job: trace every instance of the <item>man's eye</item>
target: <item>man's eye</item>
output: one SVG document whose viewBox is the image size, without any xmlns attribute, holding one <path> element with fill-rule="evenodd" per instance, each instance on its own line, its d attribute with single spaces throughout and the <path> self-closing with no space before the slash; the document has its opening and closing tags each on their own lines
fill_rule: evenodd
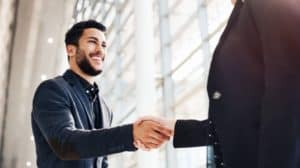
<svg viewBox="0 0 300 168">
<path fill-rule="evenodd" d="M 96 44 L 98 42 L 94 41 L 90 41 L 88 42 Z"/>
</svg>

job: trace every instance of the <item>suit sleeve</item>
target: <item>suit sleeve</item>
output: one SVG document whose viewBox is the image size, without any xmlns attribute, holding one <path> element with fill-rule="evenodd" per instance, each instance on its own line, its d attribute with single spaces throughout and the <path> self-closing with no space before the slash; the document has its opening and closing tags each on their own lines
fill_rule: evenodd
<svg viewBox="0 0 300 168">
<path fill-rule="evenodd" d="M 126 151 L 133 151 L 137 149 L 133 145 L 133 128 L 132 124 L 112 128 L 106 129 L 88 130 L 76 129 L 74 119 L 72 115 L 69 97 L 65 93 L 53 80 L 48 80 L 39 86 L 34 97 L 33 106 L 32 119 L 36 124 L 49 145 L 59 158 L 63 160 L 70 160 L 100 156 Z"/>
<path fill-rule="evenodd" d="M 260 122 L 261 128 L 260 137 L 261 155 L 259 158 L 265 162 L 265 167 L 270 167 L 270 165 L 278 165 L 278 167 L 294 167 L 280 164 L 280 160 L 290 160 L 291 158 L 300 159 L 293 156 L 299 142 L 296 142 L 299 135 L 300 126 L 299 123 L 300 113 L 299 109 L 300 91 L 300 76 L 299 74 L 300 62 L 300 3 L 296 0 L 269 0 L 265 1 L 257 0 L 245 0 L 248 4 L 261 41 L 257 43 L 261 43 L 264 66 L 264 80 L 265 87 L 261 108 L 261 118 Z M 263 158 L 266 156 L 274 156 L 274 159 Z"/>
<path fill-rule="evenodd" d="M 209 145 L 208 133 L 209 131 L 209 121 L 207 120 L 202 121 L 192 120 L 177 120 L 175 126 L 175 130 L 173 143 L 174 147 L 189 147 L 204 146 Z"/>
</svg>

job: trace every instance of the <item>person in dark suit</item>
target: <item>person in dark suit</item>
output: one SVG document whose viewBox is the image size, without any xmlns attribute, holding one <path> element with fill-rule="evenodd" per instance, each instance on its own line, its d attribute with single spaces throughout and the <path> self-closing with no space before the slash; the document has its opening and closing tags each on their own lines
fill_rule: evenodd
<svg viewBox="0 0 300 168">
<path fill-rule="evenodd" d="M 35 141 L 37 157 L 37 166 L 40 168 L 108 168 L 106 155 L 126 151 L 136 151 L 134 144 L 137 140 L 149 145 L 153 148 L 159 147 L 164 141 L 169 139 L 172 131 L 153 121 L 131 124 L 109 128 L 112 120 L 112 114 L 101 95 L 95 82 L 95 77 L 102 72 L 102 67 L 106 54 L 105 26 L 95 21 L 90 20 L 77 23 L 66 33 L 65 41 L 67 50 L 70 69 L 65 72 L 63 76 L 59 76 L 41 83 L 36 90 L 33 101 L 32 120 L 32 128 Z"/>
<path fill-rule="evenodd" d="M 170 126 L 175 128 L 173 143 L 175 147 L 188 147 L 212 145 L 214 149 L 216 167 L 235 168 L 300 168 L 300 162 L 300 80 L 299 72 L 300 66 L 300 1 L 294 0 L 237 0 L 227 25 L 214 52 L 210 70 L 207 89 L 210 102 L 208 119 L 203 121 L 193 120 L 178 120 L 174 123 L 161 119 L 161 122 L 167 122 Z"/>
</svg>

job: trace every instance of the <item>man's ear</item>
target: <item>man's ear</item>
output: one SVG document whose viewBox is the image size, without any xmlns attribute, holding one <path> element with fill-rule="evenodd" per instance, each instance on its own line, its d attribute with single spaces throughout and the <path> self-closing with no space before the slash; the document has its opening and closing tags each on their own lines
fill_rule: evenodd
<svg viewBox="0 0 300 168">
<path fill-rule="evenodd" d="M 66 48 L 67 53 L 69 57 L 72 57 L 76 55 L 76 53 L 77 47 L 74 45 L 67 45 Z"/>
</svg>

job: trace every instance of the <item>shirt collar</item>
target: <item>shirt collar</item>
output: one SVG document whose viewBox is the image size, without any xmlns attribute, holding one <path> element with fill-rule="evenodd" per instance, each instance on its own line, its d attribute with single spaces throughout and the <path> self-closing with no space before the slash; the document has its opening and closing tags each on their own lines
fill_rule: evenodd
<svg viewBox="0 0 300 168">
<path fill-rule="evenodd" d="M 95 81 L 94 84 L 91 84 L 86 80 L 74 72 L 75 71 L 69 70 L 69 71 L 73 76 L 74 74 L 74 77 L 78 79 L 81 85 L 84 89 L 90 100 L 93 100 L 97 97 L 99 90 L 98 86 Z"/>
</svg>

